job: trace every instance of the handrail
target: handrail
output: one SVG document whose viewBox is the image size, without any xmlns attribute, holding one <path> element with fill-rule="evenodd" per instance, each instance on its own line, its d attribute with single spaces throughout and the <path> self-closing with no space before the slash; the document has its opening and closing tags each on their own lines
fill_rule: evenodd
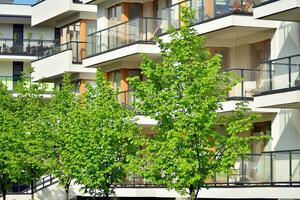
<svg viewBox="0 0 300 200">
<path fill-rule="evenodd" d="M 166 25 L 161 18 L 139 17 L 132 20 L 109 27 L 93 33 L 89 35 L 87 39 L 89 47 L 87 49 L 87 57 L 90 57 L 115 49 L 138 43 L 147 44 L 154 44 L 154 38 L 159 35 L 163 32 L 165 32 L 164 25 Z"/>
<path fill-rule="evenodd" d="M 71 61 L 78 63 L 85 57 L 86 50 L 87 49 L 80 46 L 82 44 L 88 44 L 88 42 L 80 41 L 71 41 L 53 47 L 45 50 L 42 53 L 38 60 L 45 59 L 43 58 L 49 57 L 67 50 L 72 50 L 76 52 L 73 52 L 73 60 Z M 82 51 L 84 51 L 84 55 L 83 56 Z"/>
<path fill-rule="evenodd" d="M 263 187 L 261 186 L 272 187 L 280 186 L 283 187 L 300 187 L 300 179 L 294 179 L 292 170 L 293 170 L 294 161 L 300 162 L 300 158 L 298 155 L 298 151 L 300 154 L 300 149 L 293 149 L 289 150 L 264 151 L 260 153 L 256 153 L 244 154 L 240 155 L 240 159 L 238 159 L 236 164 L 240 165 L 240 169 L 233 169 L 233 174 L 231 175 L 224 174 L 223 178 L 226 177 L 226 181 L 217 181 L 218 175 L 213 176 L 214 181 L 207 181 L 205 186 L 212 187 Z M 113 184 L 114 187 L 119 188 L 164 188 L 166 186 L 149 183 L 142 179 L 142 177 L 137 179 L 133 178 L 133 183 L 132 181 L 121 183 L 117 183 Z M 48 175 L 35 182 L 33 190 L 34 193 L 52 185 L 58 182 L 55 177 Z M 277 161 L 279 165 L 283 162 L 290 166 L 284 171 L 281 169 L 276 168 Z M 32 190 L 30 187 L 26 189 L 13 194 L 27 194 Z M 276 155 L 282 156 L 282 152 L 289 157 L 283 157 L 287 159 L 279 158 L 281 159 L 276 160 Z M 254 177 L 259 175 L 262 173 L 265 177 Z M 275 181 L 272 177 L 276 175 L 277 179 Z M 289 177 L 286 177 L 288 171 Z M 297 155 L 297 157 L 293 157 L 293 155 Z M 261 180 L 265 178 L 269 180 Z M 7 194 L 12 194 L 11 191 Z M 139 180 L 136 183 L 135 180 Z M 300 174 L 300 170 L 298 167 L 299 172 Z"/>
<path fill-rule="evenodd" d="M 296 54 L 288 56 L 287 56 L 274 59 L 264 62 L 261 63 L 264 67 L 268 69 L 269 73 L 268 74 L 264 74 L 263 81 L 264 79 L 267 84 L 266 85 L 259 95 L 268 94 L 272 91 L 279 92 L 282 90 L 287 90 L 296 88 L 300 86 L 300 54 Z"/>
<path fill-rule="evenodd" d="M 153 19 L 162 20 L 162 18 L 145 17 L 137 17 L 135 18 L 134 18 L 130 20 L 116 24 L 117 25 L 110 26 L 108 27 L 97 31 L 89 34 L 88 36 L 93 36 L 93 35 L 101 32 L 104 31 L 117 27 L 123 25 L 127 23 L 129 23 L 133 21 L 135 21 L 139 19 Z"/>
</svg>

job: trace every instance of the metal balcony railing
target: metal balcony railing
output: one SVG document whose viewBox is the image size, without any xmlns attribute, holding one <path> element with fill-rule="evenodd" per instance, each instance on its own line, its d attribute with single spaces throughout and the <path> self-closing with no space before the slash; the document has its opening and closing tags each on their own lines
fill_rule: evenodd
<svg viewBox="0 0 300 200">
<path fill-rule="evenodd" d="M 208 187 L 260 187 L 276 187 L 280 186 L 287 187 L 300 187 L 300 149 L 296 149 L 294 150 L 270 151 L 257 154 L 249 154 L 241 155 L 240 157 L 233 167 L 231 174 L 219 174 L 212 177 L 205 182 Z M 163 185 L 154 185 L 137 174 L 133 176 L 128 176 L 124 182 L 114 184 L 114 187 L 119 188 L 164 188 Z M 34 183 L 33 193 L 55 184 L 58 181 L 55 177 L 49 175 L 44 177 L 40 180 Z M 9 192 L 9 194 L 27 194 L 32 191 L 30 187 L 23 184 L 15 184 Z"/>
<path fill-rule="evenodd" d="M 260 154 L 248 154 L 240 156 L 240 157 L 233 167 L 231 175 L 223 174 L 216 175 L 205 182 L 208 187 L 255 187 L 268 186 L 266 187 L 275 186 L 281 186 L 300 187 L 300 150 L 285 150 L 283 151 L 277 151 L 263 152 Z M 149 183 L 149 182 L 138 175 L 127 177 L 127 179 L 124 183 L 115 185 L 116 187 L 127 188 L 148 188 L 154 187 L 158 188 L 163 187 Z"/>
<path fill-rule="evenodd" d="M 30 40 L 26 39 L 22 40 L 8 39 L 2 38 L 4 39 L 0 39 L 0 55 L 13 55 L 32 56 L 39 56 L 46 50 L 51 48 L 55 45 L 55 41 L 51 40 Z"/>
<path fill-rule="evenodd" d="M 233 169 L 233 173 L 229 175 L 216 175 L 211 179 L 207 181 L 208 185 L 213 187 L 236 186 L 238 187 L 243 186 L 300 186 L 300 149 L 298 150 L 289 150 L 277 151 L 263 152 L 260 154 L 249 154 L 241 156 L 237 163 L 235 164 Z"/>
<path fill-rule="evenodd" d="M 117 98 L 123 107 L 125 107 L 131 110 L 135 109 L 136 108 L 135 105 L 137 101 L 137 99 L 134 94 L 134 91 L 133 90 L 129 90 L 127 91 L 123 91 L 119 92 L 118 96 L 117 97 Z"/>
<path fill-rule="evenodd" d="M 6 86 L 8 91 L 13 92 L 15 92 L 16 87 L 19 80 L 20 80 L 20 76 L 0 76 L 0 82 Z M 45 93 L 51 93 L 53 92 L 54 84 L 52 83 L 47 83 L 46 85 L 47 87 Z M 25 77 L 25 80 L 27 84 L 35 84 L 31 82 L 31 77 Z"/>
<path fill-rule="evenodd" d="M 88 37 L 88 49 L 87 53 L 88 57 L 92 56 L 128 45 L 136 43 L 144 43 L 148 44 L 150 43 L 154 43 L 155 36 L 159 35 L 166 32 L 167 28 L 164 24 L 165 20 L 160 19 L 156 18 L 151 18 L 141 17 L 143 18 L 138 18 L 116 25 L 102 30 L 91 34 Z"/>
<path fill-rule="evenodd" d="M 253 100 L 253 96 L 256 92 L 256 91 L 258 76 L 260 72 L 259 70 L 252 69 L 234 68 L 233 69 L 229 69 L 224 71 L 230 72 L 237 75 L 237 77 L 241 79 L 239 83 L 235 86 L 232 89 L 229 93 L 228 96 L 228 100 Z"/>
<path fill-rule="evenodd" d="M 39 58 L 40 59 L 54 55 L 62 52 L 68 50 L 72 50 L 72 61 L 75 63 L 79 63 L 83 60 L 82 59 L 86 57 L 86 50 L 87 42 L 74 41 L 70 41 L 72 42 L 65 43 L 43 51 Z"/>
<path fill-rule="evenodd" d="M 252 14 L 253 10 L 253 6 L 255 5 L 255 0 L 218 0 L 212 1 L 209 4 L 208 1 L 202 0 L 186 0 L 178 3 L 165 8 L 161 10 L 161 17 L 168 20 L 168 25 L 176 28 L 180 28 L 181 24 L 180 18 L 181 16 L 181 7 L 188 7 L 192 8 L 195 12 L 195 19 L 191 24 L 195 24 L 207 21 L 212 19 L 231 14 Z"/>
<path fill-rule="evenodd" d="M 300 89 L 300 54 L 295 55 L 271 60 L 265 63 L 263 63 L 260 67 L 264 70 L 261 70 L 260 77 L 260 82 L 258 86 L 258 91 L 263 94 L 263 93 L 278 92 L 285 90 Z"/>
</svg>

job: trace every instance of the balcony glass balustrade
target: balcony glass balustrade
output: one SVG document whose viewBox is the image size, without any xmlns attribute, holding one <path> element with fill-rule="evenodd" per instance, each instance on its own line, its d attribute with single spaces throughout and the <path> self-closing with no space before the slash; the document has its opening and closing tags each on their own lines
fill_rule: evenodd
<svg viewBox="0 0 300 200">
<path fill-rule="evenodd" d="M 86 50 L 87 42 L 73 41 L 59 45 L 53 47 L 45 50 L 46 51 L 43 51 L 39 57 L 39 59 L 40 59 L 54 55 L 62 52 L 67 50 L 71 50 L 72 52 L 72 62 L 76 63 L 80 63 L 82 60 L 82 59 L 86 57 Z"/>
<path fill-rule="evenodd" d="M 285 57 L 271 60 L 261 65 L 261 71 L 258 85 L 257 90 L 261 93 L 279 92 L 285 90 L 300 89 L 300 55 L 292 55 L 294 56 Z"/>
<path fill-rule="evenodd" d="M 240 82 L 232 88 L 228 95 L 228 100 L 253 100 L 253 96 L 256 92 L 256 87 L 257 81 L 259 77 L 260 72 L 259 70 L 251 69 L 243 69 L 236 68 L 232 69 L 229 69 L 224 71 L 230 72 L 234 74 L 239 78 L 240 78 Z"/>
<path fill-rule="evenodd" d="M 206 186 L 211 188 L 238 187 L 276 187 L 280 186 L 287 187 L 300 187 L 300 152 L 299 148 L 294 150 L 287 150 L 263 152 L 259 154 L 249 154 L 241 155 L 233 167 L 230 174 L 218 174 L 210 178 L 206 182 Z M 125 182 L 122 183 L 114 184 L 114 187 L 119 188 L 164 188 L 164 185 L 156 185 L 151 183 L 139 175 L 135 174 L 126 178 Z M 58 182 L 56 178 L 49 175 L 36 182 L 33 189 L 35 191 L 42 189 Z M 23 184 L 13 186 L 17 189 L 10 189 L 9 194 L 27 194 L 31 191 L 30 187 Z"/>
<path fill-rule="evenodd" d="M 257 83 L 260 76 L 260 70 L 250 69 L 235 68 L 233 69 L 224 70 L 227 72 L 230 72 L 236 75 L 237 78 L 240 78 L 240 82 L 235 86 L 232 89 L 229 93 L 228 96 L 227 100 L 253 100 L 253 95 L 257 94 L 256 93 Z M 123 106 L 130 109 L 135 109 L 135 103 L 139 100 L 135 97 L 133 89 L 128 91 L 123 91 L 119 93 L 118 98 L 118 99 Z"/>
<path fill-rule="evenodd" d="M 88 44 L 87 53 L 88 57 L 95 55 L 114 49 L 122 47 L 128 45 L 136 43 L 144 43 L 148 44 L 154 43 L 154 38 L 159 35 L 167 31 L 166 21 L 161 19 L 153 18 L 148 18 L 142 17 L 144 18 L 137 18 L 133 20 L 116 25 L 91 34 L 88 37 Z"/>
<path fill-rule="evenodd" d="M 186 0 L 161 10 L 160 13 L 161 18 L 138 18 L 96 32 L 89 35 L 87 41 L 88 41 L 87 56 L 90 57 L 118 48 L 135 43 L 153 43 L 155 37 L 164 34 L 171 27 L 179 28 L 181 25 L 180 21 L 181 9 L 183 7 L 192 7 L 196 12 L 196 17 L 192 24 L 194 24 L 218 17 L 234 13 L 252 13 L 252 8 L 254 5 L 254 0 L 222 0 L 214 1 L 206 4 L 204 0 Z"/>
<path fill-rule="evenodd" d="M 180 28 L 181 24 L 180 20 L 181 14 L 181 7 L 191 7 L 195 12 L 195 19 L 193 22 L 193 24 L 201 23 L 202 22 L 222 16 L 223 16 L 235 13 L 238 14 L 244 13 L 242 14 L 253 13 L 253 6 L 255 5 L 254 0 L 217 0 L 213 1 L 197 0 L 187 0 L 183 1 L 161 10 L 161 14 L 163 19 L 168 19 L 168 25 L 176 28 Z"/>
<path fill-rule="evenodd" d="M 31 56 L 35 56 L 37 57 L 43 54 L 41 53 L 55 46 L 55 41 L 51 40 L 31 40 L 25 39 L 21 41 L 16 40 L 12 39 L 0 39 L 0 55 L 12 55 Z"/>
<path fill-rule="evenodd" d="M 300 150 L 287 150 L 285 151 L 279 151 L 263 152 L 260 154 L 251 154 L 241 155 L 237 162 L 235 164 L 232 169 L 232 173 L 228 174 L 218 174 L 210 178 L 206 183 L 208 187 L 243 187 L 280 186 L 300 186 Z M 128 177 L 126 182 L 122 184 L 117 184 L 116 187 L 164 187 L 160 186 L 154 185 L 148 182 L 140 176 L 134 175 L 135 176 Z"/>
<path fill-rule="evenodd" d="M 17 83 L 20 78 L 20 76 L 0 76 L 0 82 L 6 86 L 8 91 L 12 92 L 16 92 L 15 91 L 17 84 Z M 52 83 L 46 83 L 46 88 L 45 93 L 52 93 L 54 88 L 54 84 Z M 29 77 L 25 77 L 25 82 L 28 84 L 36 84 L 33 82 L 31 82 L 31 78 Z"/>
</svg>

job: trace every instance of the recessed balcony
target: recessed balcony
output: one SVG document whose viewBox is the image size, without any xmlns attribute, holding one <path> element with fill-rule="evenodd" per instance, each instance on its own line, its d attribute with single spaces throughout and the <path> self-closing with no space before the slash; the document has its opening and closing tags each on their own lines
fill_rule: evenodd
<svg viewBox="0 0 300 200">
<path fill-rule="evenodd" d="M 257 107 L 268 108 L 281 108 L 300 109 L 300 55 L 292 55 L 294 56 L 285 57 L 271 60 L 264 64 L 262 64 L 262 72 L 260 76 L 260 83 L 257 92 L 258 95 L 254 97 L 254 102 Z"/>
<path fill-rule="evenodd" d="M 289 1 L 283 0 L 268 0 L 258 5 L 254 8 L 254 17 L 258 19 L 274 20 L 283 21 L 292 21 L 299 22 L 300 20 L 300 0 L 287 0 Z"/>
<path fill-rule="evenodd" d="M 32 10 L 32 26 L 41 25 L 47 25 L 56 26 L 63 23 L 72 17 L 72 22 L 80 19 L 96 19 L 97 11 L 97 5 L 90 5 L 77 2 L 79 1 L 69 0 L 40 0 L 37 4 L 33 5 Z"/>
</svg>

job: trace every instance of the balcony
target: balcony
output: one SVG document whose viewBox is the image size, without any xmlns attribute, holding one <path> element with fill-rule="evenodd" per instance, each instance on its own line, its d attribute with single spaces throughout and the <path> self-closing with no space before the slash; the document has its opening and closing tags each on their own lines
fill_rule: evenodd
<svg viewBox="0 0 300 200">
<path fill-rule="evenodd" d="M 86 47 L 87 43 L 85 42 L 72 41 L 52 48 L 47 49 L 40 55 L 38 60 L 32 62 L 32 65 L 35 71 L 33 72 L 34 81 L 51 81 L 62 78 L 63 75 L 66 71 L 72 74 L 77 73 L 95 73 L 97 70 L 93 69 L 82 68 L 82 58 L 84 58 L 86 53 Z"/>
<path fill-rule="evenodd" d="M 181 25 L 180 21 L 181 11 L 181 7 L 191 7 L 196 13 L 195 19 L 193 23 L 194 25 L 215 19 L 226 16 L 234 14 L 247 15 L 252 15 L 253 10 L 253 6 L 255 5 L 254 0 L 241 0 L 219 1 L 205 2 L 205 0 L 199 0 L 195 1 L 185 0 L 187 1 L 182 1 L 178 3 L 166 8 L 161 11 L 163 19 L 167 19 L 169 26 L 172 26 L 178 29 Z"/>
<path fill-rule="evenodd" d="M 283 186 L 296 187 L 300 186 L 300 150 L 286 150 L 282 151 L 277 151 L 263 152 L 259 154 L 251 154 L 241 155 L 240 157 L 233 167 L 232 174 L 219 174 L 212 177 L 206 181 L 207 187 L 211 188 L 238 187 L 236 188 L 245 187 L 276 187 Z M 125 183 L 121 184 L 117 184 L 116 187 L 127 188 L 134 188 L 132 187 L 141 188 L 159 188 L 164 186 L 154 185 L 148 182 L 140 176 L 136 175 L 135 176 L 129 177 Z"/>
<path fill-rule="evenodd" d="M 54 26 L 58 23 L 68 23 L 70 18 L 74 21 L 81 19 L 93 19 L 93 20 L 97 18 L 97 5 L 91 5 L 79 3 L 73 0 L 40 0 L 37 4 L 33 5 L 32 10 L 32 26 L 41 25 Z"/>
<path fill-rule="evenodd" d="M 256 83 L 258 78 L 259 72 L 258 70 L 252 69 L 243 69 L 233 68 L 235 69 L 231 69 L 225 70 L 234 74 L 239 78 L 242 80 L 237 84 L 237 85 L 233 87 L 231 91 L 229 92 L 227 100 L 246 100 L 251 101 L 253 100 L 253 96 L 255 92 L 256 88 Z"/>
<path fill-rule="evenodd" d="M 245 186 L 249 187 L 264 186 L 300 186 L 300 150 L 287 150 L 283 151 L 277 151 L 263 152 L 260 154 L 252 154 L 242 155 L 238 161 L 233 168 L 233 174 L 227 175 L 215 175 L 212 179 L 207 181 L 208 186 L 213 187 L 222 187 L 226 186 L 233 187 L 241 187 Z"/>
<path fill-rule="evenodd" d="M 43 52 L 55 46 L 55 41 L 49 40 L 24 40 L 6 39 L 0 39 L 0 57 L 1 55 L 20 56 L 30 56 L 37 57 L 41 56 Z"/>
<path fill-rule="evenodd" d="M 20 76 L 0 76 L 0 82 L 6 86 L 8 91 L 15 93 L 15 91 L 18 81 L 20 78 Z M 50 83 L 47 83 L 46 85 L 47 87 L 45 91 L 45 94 L 50 94 L 52 93 L 54 88 L 54 84 Z M 25 77 L 25 82 L 28 84 L 35 84 L 31 82 L 32 78 L 30 77 Z"/>
<path fill-rule="evenodd" d="M 86 50 L 87 42 L 72 41 L 67 43 L 66 43 L 46 49 L 45 50 L 40 52 L 38 60 L 39 59 L 43 59 L 68 50 L 72 51 L 72 62 L 75 63 L 81 63 L 82 59 L 84 58 L 86 54 Z"/>
<path fill-rule="evenodd" d="M 274 20 L 283 21 L 292 21 L 299 22 L 300 20 L 300 14 L 299 16 L 300 10 L 300 0 L 289 0 L 288 2 L 283 0 L 268 0 L 258 5 L 254 8 L 254 17 L 258 19 Z"/>
<path fill-rule="evenodd" d="M 285 57 L 271 60 L 264 64 L 262 64 L 263 71 L 260 75 L 260 81 L 259 86 L 257 90 L 258 95 L 255 98 L 255 104 L 259 107 L 287 108 L 296 109 L 300 109 L 300 55 L 292 55 L 294 56 Z"/>
<path fill-rule="evenodd" d="M 154 41 L 155 37 L 167 31 L 166 21 L 161 19 L 155 18 L 137 18 L 130 21 L 125 22 L 102 30 L 91 34 L 88 37 L 87 59 L 83 61 L 85 66 L 92 66 L 94 62 L 97 64 L 106 62 L 111 60 L 124 58 L 139 53 L 156 54 L 160 52 Z M 112 53 L 109 53 L 114 50 L 116 50 Z"/>
</svg>

